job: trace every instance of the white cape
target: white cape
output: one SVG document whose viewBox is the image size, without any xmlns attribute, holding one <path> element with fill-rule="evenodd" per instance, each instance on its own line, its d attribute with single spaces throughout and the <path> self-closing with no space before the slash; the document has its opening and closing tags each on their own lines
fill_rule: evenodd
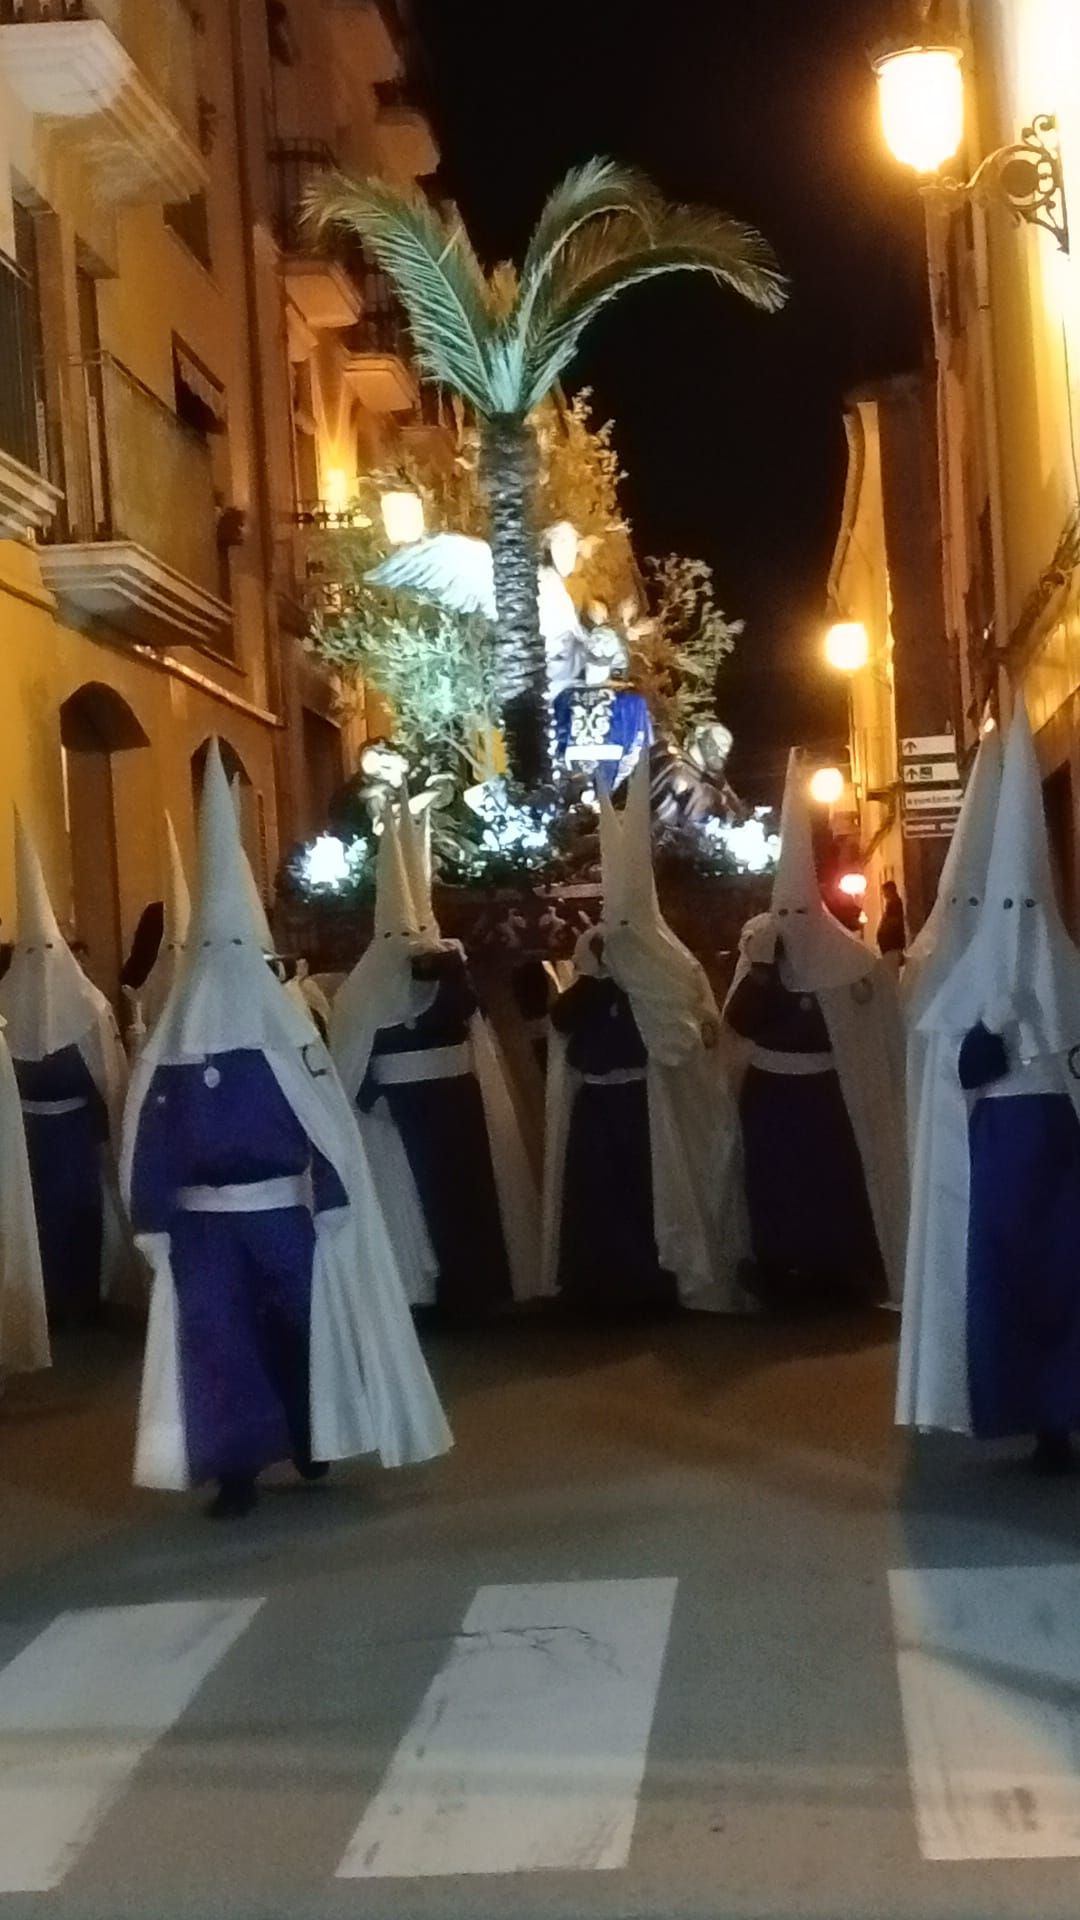
<svg viewBox="0 0 1080 1920">
<path fill-rule="evenodd" d="M 316 1246 L 312 1282 L 310 1366 L 311 1444 L 315 1459 L 338 1460 L 374 1451 L 388 1468 L 426 1460 L 449 1449 L 452 1438 L 416 1339 L 370 1171 L 362 1153 L 341 1087 L 317 1038 L 305 1050 L 266 1049 L 266 1058 L 283 1094 L 317 1151 L 333 1166 L 348 1196 L 349 1207 L 316 1216 Z M 135 1480 L 146 1487 L 181 1489 L 190 1484 L 179 1367 L 176 1297 L 167 1236 L 153 1235 L 141 1242 L 152 1264 L 154 1279 L 139 1417 Z M 134 1073 L 125 1124 L 124 1185 L 128 1197 L 140 1114 L 158 1060 L 144 1054 Z"/>
<path fill-rule="evenodd" d="M 912 1189 L 921 1199 L 911 1216 L 897 1383 L 896 1420 L 899 1425 L 966 1433 L 971 1431 L 967 1359 L 967 1252 L 969 1200 L 969 1101 L 958 1078 L 959 1037 L 936 1032 L 921 1035 L 922 1051 L 912 1115 L 913 1150 Z"/>
<path fill-rule="evenodd" d="M 0 1022 L 0 1371 L 32 1371 L 50 1366 L 51 1359 L 36 1219 L 18 1087 Z"/>
<path fill-rule="evenodd" d="M 746 1311 L 750 1304 L 737 1277 L 749 1245 L 736 1121 L 730 1113 L 731 1097 L 718 1051 L 713 1048 L 678 1066 L 664 1066 L 650 1056 L 646 1071 L 655 1239 L 660 1265 L 675 1276 L 682 1305 L 697 1310 L 734 1313 Z M 581 1079 L 567 1061 L 567 1038 L 553 1029 L 549 1036 L 546 1099 L 542 1287 L 545 1294 L 557 1291 L 567 1142 L 574 1099 Z"/>
</svg>

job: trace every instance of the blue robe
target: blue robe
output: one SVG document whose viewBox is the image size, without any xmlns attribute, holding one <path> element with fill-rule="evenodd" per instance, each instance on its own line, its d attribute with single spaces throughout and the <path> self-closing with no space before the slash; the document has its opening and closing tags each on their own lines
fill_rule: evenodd
<svg viewBox="0 0 1080 1920">
<path fill-rule="evenodd" d="M 675 1277 L 660 1266 L 655 1239 L 646 1052 L 627 995 L 610 979 L 582 976 L 555 1002 L 552 1023 L 566 1037 L 568 1065 L 578 1074 L 591 1076 L 575 1088 L 566 1141 L 558 1271 L 560 1294 L 577 1305 L 620 1309 L 673 1308 L 678 1300 Z M 641 1076 L 604 1083 L 599 1076 L 628 1072 Z"/>
<path fill-rule="evenodd" d="M 644 695 L 630 688 L 593 688 L 573 686 L 562 690 L 553 701 L 554 727 L 557 759 L 573 768 L 594 768 L 594 783 L 609 791 L 614 784 L 623 758 L 636 748 L 639 752 L 649 747 L 653 738 L 650 712 Z M 616 757 L 593 761 L 590 757 L 566 762 L 567 749 L 572 746 L 588 755 L 590 748 L 603 747 L 621 749 Z"/>
<path fill-rule="evenodd" d="M 100 1299 L 103 1234 L 103 1154 L 109 1138 L 108 1114 L 103 1098 L 77 1045 L 71 1045 L 38 1061 L 13 1060 L 20 1096 L 24 1103 L 80 1102 L 71 1112 L 45 1114 L 23 1111 L 42 1261 L 47 1311 L 54 1326 L 89 1317 Z"/>
<path fill-rule="evenodd" d="M 413 1054 L 467 1043 L 470 1018 L 479 1010 L 476 995 L 460 955 L 440 961 L 434 1002 L 412 1022 L 379 1029 L 373 1044 L 371 1062 L 356 1102 L 364 1112 L 384 1097 L 408 1158 L 437 1265 L 436 1305 L 454 1314 L 479 1311 L 511 1298 L 511 1276 L 501 1220 L 485 1110 L 479 1084 L 473 1072 L 382 1085 L 376 1063 L 389 1055 Z"/>
<path fill-rule="evenodd" d="M 831 1294 L 877 1299 L 884 1292 L 884 1276 L 862 1163 L 836 1068 L 804 1074 L 772 1071 L 752 1062 L 745 1072 L 739 1100 L 752 1254 L 765 1293 L 796 1300 Z M 776 966 L 755 966 L 748 971 L 727 1002 L 726 1018 L 732 1029 L 767 1054 L 824 1055 L 832 1053 L 827 1026 L 817 996 L 786 990 Z"/>
<path fill-rule="evenodd" d="M 968 1377 L 973 1433 L 985 1438 L 1080 1430 L 1080 1122 L 1065 1091 L 976 1096 L 969 1119 L 970 1188 L 969 1193 L 967 1319 Z M 964 1074 L 964 1085 L 977 1093 L 976 1077 Z"/>
<path fill-rule="evenodd" d="M 311 1172 L 314 1213 L 348 1204 L 338 1174 L 310 1143 L 261 1051 L 239 1050 L 215 1055 L 205 1063 L 159 1066 L 152 1077 L 140 1115 L 132 1166 L 131 1211 L 136 1232 L 169 1234 L 176 1293 L 183 1413 L 191 1478 L 252 1477 L 275 1461 L 310 1458 L 309 1362 L 311 1293 L 316 1227 L 307 1205 L 252 1212 L 188 1212 L 177 1203 L 180 1188 L 247 1184 Z M 208 1087 L 206 1071 L 221 1077 Z"/>
</svg>

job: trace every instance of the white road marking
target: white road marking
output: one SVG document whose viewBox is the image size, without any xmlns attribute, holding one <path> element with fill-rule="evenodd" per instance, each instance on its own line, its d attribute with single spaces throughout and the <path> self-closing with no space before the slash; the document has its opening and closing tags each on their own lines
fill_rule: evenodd
<svg viewBox="0 0 1080 1920">
<path fill-rule="evenodd" d="M 1080 1858 L 1080 1565 L 904 1570 L 890 1573 L 900 1686 L 919 1841 L 923 1857 L 932 1860 Z"/>
<path fill-rule="evenodd" d="M 58 1887 L 126 1785 L 140 1760 L 185 1710 L 206 1678 L 254 1617 L 261 1600 L 173 1602 L 62 1614 L 0 1673 L 0 1893 L 37 1892 Z"/>
<path fill-rule="evenodd" d="M 508 1873 L 541 1869 L 616 1869 L 627 1863 L 677 1585 L 676 1579 L 631 1579 L 479 1588 L 440 1674 L 434 1680 L 337 1872 L 343 1878 Z"/>
</svg>

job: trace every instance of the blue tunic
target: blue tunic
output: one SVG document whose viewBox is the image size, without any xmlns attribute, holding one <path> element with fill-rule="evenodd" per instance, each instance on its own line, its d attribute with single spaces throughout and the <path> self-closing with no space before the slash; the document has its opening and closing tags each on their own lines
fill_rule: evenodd
<svg viewBox="0 0 1080 1920">
<path fill-rule="evenodd" d="M 614 785 L 623 758 L 636 749 L 638 753 L 650 745 L 653 737 L 650 712 L 644 695 L 630 688 L 592 687 L 574 687 L 564 688 L 553 701 L 554 726 L 557 758 L 566 764 L 567 749 L 572 747 L 583 756 L 568 764 L 579 767 L 594 767 L 596 784 L 608 790 Z M 593 759 L 589 749 L 618 747 L 621 753 L 613 759 Z"/>
<path fill-rule="evenodd" d="M 970 1173 L 967 1316 L 969 1390 L 974 1433 L 987 1438 L 1080 1429 L 1080 1122 L 1066 1093 L 1036 1092 L 977 1097 L 969 1121 Z"/>
<path fill-rule="evenodd" d="M 675 1277 L 660 1266 L 655 1240 L 648 1092 L 644 1072 L 648 1058 L 627 995 L 611 980 L 583 976 L 558 998 L 552 1016 L 554 1026 L 567 1037 L 567 1064 L 581 1075 L 596 1076 L 630 1072 L 641 1077 L 604 1083 L 602 1078 L 585 1079 L 575 1091 L 567 1138 L 559 1258 L 559 1288 L 564 1297 L 583 1306 L 627 1309 L 675 1306 L 677 1295 Z"/>
<path fill-rule="evenodd" d="M 463 1045 L 479 1002 L 461 958 L 457 955 L 438 961 L 438 982 L 432 1005 L 412 1022 L 379 1029 L 373 1046 L 371 1063 L 357 1102 L 366 1111 L 383 1096 L 401 1137 L 412 1172 L 438 1268 L 435 1303 L 450 1312 L 474 1312 L 511 1297 L 511 1281 L 482 1095 L 473 1072 L 384 1085 L 378 1078 L 377 1061 L 390 1055 L 417 1054 L 433 1049 Z"/>
<path fill-rule="evenodd" d="M 109 1136 L 108 1115 L 102 1096 L 78 1047 L 74 1044 L 38 1061 L 13 1060 L 21 1100 L 25 1103 L 79 1102 L 72 1111 L 56 1113 L 23 1112 L 49 1317 L 54 1326 L 88 1317 L 99 1300 L 103 1236 L 102 1157 Z"/>
<path fill-rule="evenodd" d="M 833 1068 L 809 1073 L 773 1072 L 752 1063 L 747 1069 L 740 1092 L 740 1115 L 753 1260 L 767 1289 L 797 1298 L 832 1293 L 877 1298 L 883 1293 L 884 1278 L 863 1167 L 837 1072 Z M 831 1054 L 831 1042 L 817 996 L 786 990 L 775 966 L 751 968 L 730 998 L 725 1015 L 733 1030 L 766 1052 L 797 1055 Z"/>
<path fill-rule="evenodd" d="M 315 1232 L 312 1214 L 305 1205 L 250 1212 L 187 1212 L 177 1202 L 183 1187 L 241 1185 L 311 1172 L 315 1212 L 347 1204 L 336 1170 L 312 1147 L 261 1051 L 239 1050 L 213 1056 L 207 1063 L 157 1068 L 143 1105 L 133 1159 L 132 1216 L 136 1232 L 169 1234 L 178 1312 L 181 1380 L 188 1459 L 193 1481 L 224 1476 L 253 1476 L 270 1463 L 309 1454 L 309 1333 Z M 220 1077 L 208 1087 L 206 1072 Z"/>
</svg>

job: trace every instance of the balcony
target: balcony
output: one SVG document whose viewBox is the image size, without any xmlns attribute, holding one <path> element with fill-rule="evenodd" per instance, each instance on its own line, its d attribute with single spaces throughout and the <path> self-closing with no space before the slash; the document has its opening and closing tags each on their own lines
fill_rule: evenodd
<svg viewBox="0 0 1080 1920">
<path fill-rule="evenodd" d="M 324 0 L 324 4 L 334 17 L 334 22 L 340 33 L 339 45 L 346 63 L 355 67 L 367 83 L 388 81 L 397 77 L 401 70 L 401 55 L 398 38 L 399 30 L 387 0 Z"/>
<path fill-rule="evenodd" d="M 0 488 L 0 537 L 21 537 L 48 528 L 63 498 L 47 477 L 43 406 L 38 382 L 32 288 L 16 264 L 0 254 Z"/>
<path fill-rule="evenodd" d="M 362 260 L 358 267 L 363 305 L 360 319 L 343 338 L 345 350 L 344 377 L 355 397 L 372 413 L 412 413 L 420 404 L 419 390 L 411 368 L 410 345 L 406 317 L 384 273 Z"/>
<path fill-rule="evenodd" d="M 440 153 L 428 116 L 410 93 L 407 84 L 400 79 L 376 84 L 377 108 L 376 131 L 386 171 L 397 182 L 412 182 L 436 172 L 440 161 Z"/>
<path fill-rule="evenodd" d="M 65 143 L 78 149 L 92 173 L 95 192 L 113 204 L 163 204 L 186 200 L 207 185 L 207 169 L 198 145 L 198 115 L 193 14 L 186 0 L 0 0 L 0 68 L 24 106 Z"/>
<path fill-rule="evenodd" d="M 322 142 L 289 138 L 273 143 L 270 153 L 274 177 L 273 231 L 284 260 L 284 269 L 289 295 L 307 326 L 314 331 L 349 327 L 360 315 L 360 295 L 349 267 L 350 245 L 347 237 L 320 233 L 305 217 L 306 194 L 320 174 L 335 168 L 334 152 Z"/>
<path fill-rule="evenodd" d="M 182 424 L 168 406 L 111 357 L 104 355 L 71 365 L 67 387 L 72 429 L 66 440 L 70 481 L 64 509 L 55 531 L 55 542 L 40 549 L 43 576 L 75 626 L 104 625 L 151 646 L 189 644 L 228 652 L 232 633 L 232 611 L 220 596 L 223 569 L 210 451 L 202 437 Z"/>
</svg>

